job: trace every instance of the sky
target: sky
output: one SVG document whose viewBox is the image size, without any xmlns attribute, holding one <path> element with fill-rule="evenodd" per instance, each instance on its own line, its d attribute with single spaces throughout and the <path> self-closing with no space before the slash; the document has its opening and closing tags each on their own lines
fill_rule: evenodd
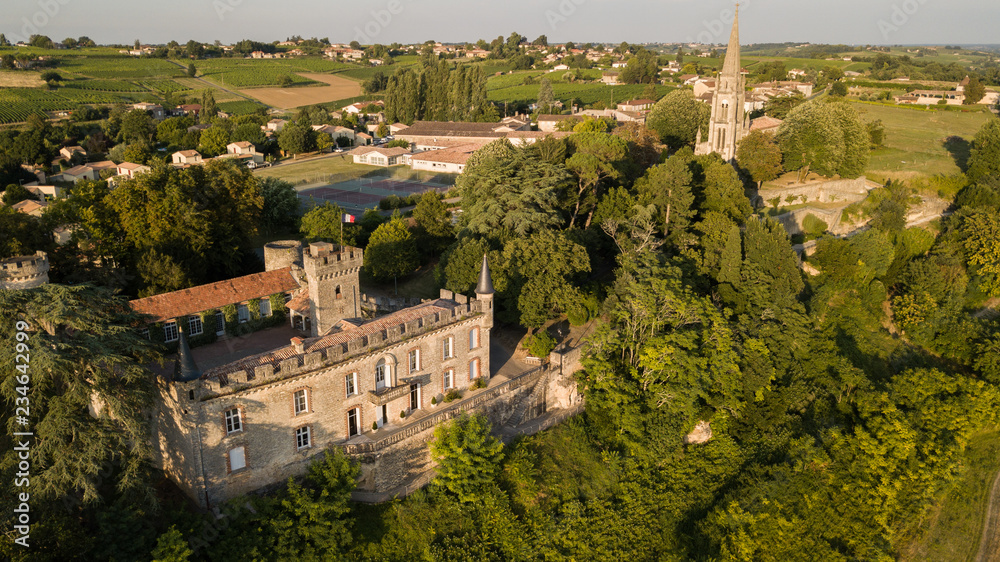
<svg viewBox="0 0 1000 562">
<path fill-rule="evenodd" d="M 54 40 L 85 35 L 100 43 L 165 43 L 171 40 L 231 43 L 245 38 L 268 42 L 294 36 L 328 38 L 335 43 L 416 43 L 431 39 L 443 42 L 472 42 L 517 32 L 532 40 L 544 33 L 550 42 L 683 42 L 726 43 L 735 3 L 726 0 L 258 0 L 3 0 L 0 32 L 17 41 L 33 33 L 48 35 Z M 741 43 L 796 42 L 862 44 L 999 44 L 996 22 L 1000 21 L 1000 2 L 990 0 L 743 0 L 740 10 Z"/>
</svg>

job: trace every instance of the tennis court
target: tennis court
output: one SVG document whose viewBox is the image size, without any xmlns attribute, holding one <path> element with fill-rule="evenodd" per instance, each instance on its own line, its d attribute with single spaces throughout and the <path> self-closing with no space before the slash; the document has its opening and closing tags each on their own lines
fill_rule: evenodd
<svg viewBox="0 0 1000 562">
<path fill-rule="evenodd" d="M 378 206 L 379 201 L 391 195 L 405 198 L 413 194 L 419 194 L 433 190 L 445 192 L 452 186 L 431 182 L 423 182 L 411 180 L 389 179 L 379 177 L 354 179 L 323 186 L 306 189 L 299 192 L 299 197 L 308 202 L 311 198 L 318 204 L 322 204 L 328 201 L 339 205 L 352 214 L 361 214 L 364 210 Z"/>
</svg>

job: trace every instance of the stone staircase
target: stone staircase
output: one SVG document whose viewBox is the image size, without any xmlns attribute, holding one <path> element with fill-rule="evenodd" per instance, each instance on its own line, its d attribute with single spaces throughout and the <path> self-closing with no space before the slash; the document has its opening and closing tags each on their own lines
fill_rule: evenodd
<svg viewBox="0 0 1000 562">
<path fill-rule="evenodd" d="M 520 401 L 514 411 L 507 419 L 504 424 L 504 427 L 514 428 L 524 423 L 525 419 L 530 409 L 538 403 L 538 399 L 545 393 L 549 380 L 550 372 L 546 369 L 540 378 L 536 381 L 530 394 Z"/>
</svg>

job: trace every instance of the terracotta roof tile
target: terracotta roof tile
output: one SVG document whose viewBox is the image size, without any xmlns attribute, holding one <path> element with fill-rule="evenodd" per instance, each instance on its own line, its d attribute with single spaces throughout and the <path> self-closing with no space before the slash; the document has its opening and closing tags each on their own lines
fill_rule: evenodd
<svg viewBox="0 0 1000 562">
<path fill-rule="evenodd" d="M 299 285 L 291 273 L 291 268 L 284 268 L 268 272 L 253 274 L 228 280 L 135 300 L 129 302 L 135 311 L 153 316 L 155 321 L 165 321 L 175 318 L 191 315 L 232 304 L 298 289 Z"/>
</svg>

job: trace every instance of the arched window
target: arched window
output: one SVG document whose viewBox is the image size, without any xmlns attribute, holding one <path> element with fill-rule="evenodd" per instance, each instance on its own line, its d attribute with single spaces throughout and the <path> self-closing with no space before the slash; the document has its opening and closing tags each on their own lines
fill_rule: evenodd
<svg viewBox="0 0 1000 562">
<path fill-rule="evenodd" d="M 729 103 L 727 101 L 723 101 L 721 105 L 722 111 L 722 118 L 726 120 L 728 120 L 729 107 Z"/>
<path fill-rule="evenodd" d="M 380 390 L 389 386 L 391 386 L 390 375 L 390 368 L 384 359 L 380 359 L 376 366 L 375 380 L 376 384 L 376 390 Z"/>
<path fill-rule="evenodd" d="M 335 297 L 336 299 L 340 299 L 343 297 L 341 285 L 337 285 L 335 289 Z"/>
</svg>

